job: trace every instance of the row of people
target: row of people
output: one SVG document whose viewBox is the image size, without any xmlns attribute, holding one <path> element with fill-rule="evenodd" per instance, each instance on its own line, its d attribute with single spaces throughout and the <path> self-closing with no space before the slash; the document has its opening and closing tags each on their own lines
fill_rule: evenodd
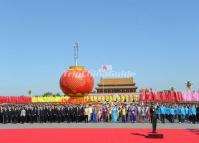
<svg viewBox="0 0 199 143">
<path fill-rule="evenodd" d="M 0 105 L 0 123 L 37 123 L 56 122 L 60 123 L 61 122 L 109 122 L 133 122 L 131 123 L 140 122 L 151 122 L 151 111 L 150 113 L 151 105 L 149 104 L 128 104 L 116 103 L 118 104 L 110 103 L 111 104 L 103 103 L 98 103 L 96 104 L 75 105 L 69 104 L 14 104 Z M 185 122 L 189 122 L 194 123 L 199 122 L 199 106 L 190 104 L 165 104 L 159 105 L 161 104 L 156 104 L 156 111 L 157 117 L 162 123 L 169 122 L 173 123 L 176 122 L 182 123 Z"/>
<path fill-rule="evenodd" d="M 25 105 L 27 104 L 22 105 L 21 104 L 17 105 L 6 105 L 0 106 L 0 123 L 32 123 L 36 122 L 40 123 L 51 122 L 80 122 L 84 120 L 84 111 L 83 106 L 66 105 L 50 104 L 31 104 Z"/>
<path fill-rule="evenodd" d="M 164 105 L 160 105 L 162 106 L 157 106 L 156 111 L 156 112 L 158 116 L 158 120 L 159 118 L 162 123 L 165 123 L 165 119 L 167 119 L 169 122 L 174 123 L 176 119 L 180 123 L 182 123 L 186 121 L 191 121 L 189 122 L 195 123 L 198 117 L 197 118 L 197 113 L 199 109 L 199 107 L 195 105 L 170 105 L 166 106 Z"/>
</svg>

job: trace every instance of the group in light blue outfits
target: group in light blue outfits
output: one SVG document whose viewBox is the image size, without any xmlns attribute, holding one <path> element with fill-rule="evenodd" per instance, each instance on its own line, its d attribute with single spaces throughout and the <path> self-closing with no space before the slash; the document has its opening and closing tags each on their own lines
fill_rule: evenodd
<svg viewBox="0 0 199 143">
<path fill-rule="evenodd" d="M 113 107 L 111 112 L 112 122 L 114 123 L 118 122 L 118 109 L 115 107 Z"/>
<path fill-rule="evenodd" d="M 162 123 L 165 123 L 165 119 L 167 119 L 169 122 L 174 123 L 177 119 L 179 123 L 184 123 L 182 122 L 188 121 L 194 123 L 196 122 L 196 118 L 197 112 L 196 107 L 194 105 L 189 107 L 185 106 L 180 106 L 182 105 L 176 106 L 167 106 L 163 105 L 161 106 L 156 109 L 157 111 L 158 117 Z"/>
</svg>

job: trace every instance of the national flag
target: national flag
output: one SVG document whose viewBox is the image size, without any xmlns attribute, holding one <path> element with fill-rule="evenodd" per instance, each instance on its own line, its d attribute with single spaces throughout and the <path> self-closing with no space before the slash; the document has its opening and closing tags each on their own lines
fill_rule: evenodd
<svg viewBox="0 0 199 143">
<path fill-rule="evenodd" d="M 112 65 L 102 65 L 101 69 L 102 67 L 102 70 L 108 71 L 111 71 L 112 69 Z"/>
</svg>

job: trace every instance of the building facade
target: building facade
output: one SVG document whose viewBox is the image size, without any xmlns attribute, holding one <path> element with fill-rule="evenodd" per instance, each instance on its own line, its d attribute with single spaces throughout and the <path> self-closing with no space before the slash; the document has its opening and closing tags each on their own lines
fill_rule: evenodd
<svg viewBox="0 0 199 143">
<path fill-rule="evenodd" d="M 137 89 L 136 84 L 135 85 L 134 81 L 132 77 L 130 78 L 102 78 L 99 83 L 95 89 L 96 89 L 97 93 L 135 93 Z"/>
</svg>

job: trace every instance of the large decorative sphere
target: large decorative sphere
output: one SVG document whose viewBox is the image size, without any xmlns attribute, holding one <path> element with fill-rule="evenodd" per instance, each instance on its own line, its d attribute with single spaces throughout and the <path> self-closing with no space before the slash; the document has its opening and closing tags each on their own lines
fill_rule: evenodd
<svg viewBox="0 0 199 143">
<path fill-rule="evenodd" d="M 91 74 L 82 66 L 72 66 L 64 73 L 63 74 L 60 79 L 60 87 L 63 92 L 64 93 L 69 96 L 84 96 L 86 94 L 90 93 L 92 91 L 94 84 L 94 80 Z"/>
</svg>

